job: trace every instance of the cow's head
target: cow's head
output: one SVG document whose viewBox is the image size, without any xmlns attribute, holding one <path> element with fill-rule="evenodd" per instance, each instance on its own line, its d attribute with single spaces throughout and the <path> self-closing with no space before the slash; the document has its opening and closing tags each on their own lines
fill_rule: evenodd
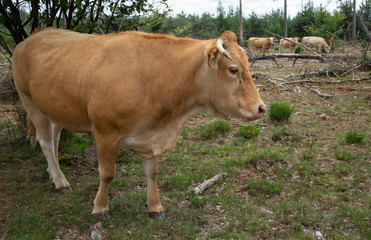
<svg viewBox="0 0 371 240">
<path fill-rule="evenodd" d="M 264 115 L 266 108 L 253 82 L 246 52 L 238 45 L 236 35 L 232 32 L 223 32 L 220 36 L 213 44 L 206 49 L 207 67 L 208 86 L 204 86 L 208 89 L 208 98 L 210 102 L 207 109 L 210 114 L 228 119 L 234 117 L 243 119 L 247 121 L 255 120 L 260 118 Z"/>
</svg>

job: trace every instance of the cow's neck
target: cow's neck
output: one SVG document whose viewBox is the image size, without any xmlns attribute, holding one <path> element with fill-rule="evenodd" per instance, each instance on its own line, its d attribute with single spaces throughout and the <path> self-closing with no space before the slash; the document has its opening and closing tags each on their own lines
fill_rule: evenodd
<svg viewBox="0 0 371 240">
<path fill-rule="evenodd" d="M 147 98 L 145 105 L 151 107 L 148 110 L 151 114 L 149 121 L 130 135 L 125 137 L 121 142 L 123 146 L 132 150 L 136 153 L 146 158 L 151 158 L 169 151 L 174 147 L 178 136 L 185 122 L 191 117 L 201 112 L 205 112 L 204 106 L 199 100 L 199 96 L 203 94 L 205 85 L 203 81 L 205 76 L 206 67 L 203 50 L 206 46 L 200 46 L 198 51 L 191 51 L 183 50 L 182 57 L 177 59 L 177 63 L 173 66 L 169 65 L 168 68 L 175 68 L 168 72 L 176 75 L 170 77 L 164 73 L 166 81 L 157 78 L 158 82 L 153 83 L 151 94 L 155 94 Z M 198 52 L 198 56 L 195 56 L 195 52 Z M 182 63 L 181 67 L 178 66 Z"/>
</svg>

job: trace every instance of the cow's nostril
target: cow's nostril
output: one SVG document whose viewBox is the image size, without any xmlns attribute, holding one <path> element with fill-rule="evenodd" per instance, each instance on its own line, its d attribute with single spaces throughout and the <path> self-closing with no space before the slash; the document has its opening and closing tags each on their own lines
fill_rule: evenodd
<svg viewBox="0 0 371 240">
<path fill-rule="evenodd" d="M 258 111 L 260 115 L 264 115 L 266 111 L 266 106 L 263 104 L 261 104 L 258 109 Z"/>
</svg>

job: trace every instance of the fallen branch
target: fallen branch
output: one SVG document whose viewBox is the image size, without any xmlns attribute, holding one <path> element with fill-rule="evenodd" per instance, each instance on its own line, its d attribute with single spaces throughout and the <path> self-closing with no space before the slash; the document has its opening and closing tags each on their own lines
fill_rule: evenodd
<svg viewBox="0 0 371 240">
<path fill-rule="evenodd" d="M 311 55 L 303 54 L 297 54 L 282 53 L 278 54 L 270 54 L 263 56 L 259 56 L 253 57 L 255 56 L 249 56 L 248 58 L 249 62 L 252 62 L 250 66 L 251 68 L 255 62 L 255 61 L 262 60 L 272 60 L 279 66 L 276 60 L 276 58 L 288 58 L 289 61 L 291 58 L 295 58 L 293 65 L 294 66 L 298 58 L 299 59 L 314 59 L 323 61 L 324 57 L 320 56 Z"/>
<path fill-rule="evenodd" d="M 306 54 L 300 54 L 284 53 L 280 53 L 278 54 L 268 54 L 264 56 L 259 56 L 255 57 L 251 56 L 249 57 L 249 61 L 259 60 L 263 60 L 279 58 L 290 58 L 288 59 L 294 58 L 299 59 L 297 58 L 306 59 L 313 59 L 322 60 L 325 58 L 321 56 L 310 55 Z"/>
<path fill-rule="evenodd" d="M 298 45 L 304 48 L 312 53 L 316 56 L 318 56 L 322 60 L 326 62 L 326 58 L 325 58 L 322 56 L 313 51 L 309 48 L 304 45 L 300 44 L 290 40 L 291 39 L 284 38 L 283 36 L 273 33 L 272 33 L 266 30 L 266 32 L 268 32 L 268 33 L 278 37 L 286 40 L 287 41 L 294 43 L 297 45 Z"/>
<path fill-rule="evenodd" d="M 371 79 L 369 78 L 365 78 L 361 79 L 350 79 L 334 81 L 325 81 L 307 80 L 299 80 L 297 81 L 285 82 L 285 84 L 293 84 L 310 83 L 320 83 L 335 84 L 347 82 L 353 82 L 353 81 L 357 82 L 366 81 L 370 81 L 371 83 Z"/>
<path fill-rule="evenodd" d="M 200 194 L 212 186 L 218 181 L 228 175 L 226 174 L 228 173 L 219 173 L 213 177 L 207 180 L 206 180 L 198 186 L 193 189 L 193 192 L 196 194 Z"/>
<path fill-rule="evenodd" d="M 327 93 L 321 93 L 320 91 L 313 89 L 312 89 L 308 87 L 309 90 L 315 93 L 321 97 L 330 98 L 334 97 L 336 95 L 325 94 Z"/>
<path fill-rule="evenodd" d="M 350 45 L 359 50 L 362 55 L 364 55 L 364 56 L 367 60 L 371 60 L 370 59 L 367 55 L 367 53 L 366 55 L 368 47 L 367 46 L 366 51 L 363 50 L 353 43 L 349 43 L 345 41 L 344 41 L 336 36 L 334 36 L 336 39 L 343 43 L 343 45 Z M 326 32 L 330 34 L 332 33 Z"/>
</svg>

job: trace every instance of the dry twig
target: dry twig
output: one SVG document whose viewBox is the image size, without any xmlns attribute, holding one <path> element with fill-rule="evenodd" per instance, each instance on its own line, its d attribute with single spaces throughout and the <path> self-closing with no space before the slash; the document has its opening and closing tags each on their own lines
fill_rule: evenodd
<svg viewBox="0 0 371 240">
<path fill-rule="evenodd" d="M 319 90 L 313 89 L 309 87 L 308 88 L 309 90 L 315 93 L 321 97 L 330 98 L 332 98 L 336 95 L 325 94 L 327 93 L 321 93 Z"/>
<path fill-rule="evenodd" d="M 200 194 L 212 186 L 218 181 L 228 175 L 226 174 L 228 173 L 219 173 L 213 177 L 207 180 L 206 180 L 198 186 L 193 189 L 193 192 L 196 194 Z"/>
</svg>

